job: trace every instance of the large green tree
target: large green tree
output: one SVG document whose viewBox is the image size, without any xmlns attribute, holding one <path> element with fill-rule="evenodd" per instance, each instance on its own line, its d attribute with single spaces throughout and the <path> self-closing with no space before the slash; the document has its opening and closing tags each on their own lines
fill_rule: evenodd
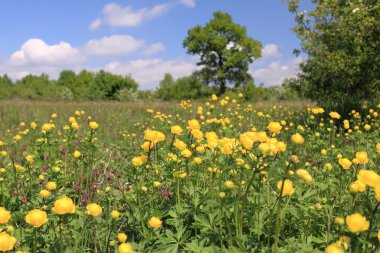
<svg viewBox="0 0 380 253">
<path fill-rule="evenodd" d="M 307 58 L 300 66 L 300 72 L 297 80 L 292 81 L 292 85 L 299 85 L 298 89 L 308 97 L 345 114 L 355 107 L 359 107 L 360 103 L 372 100 L 378 96 L 380 89 L 380 0 L 312 0 L 313 8 L 310 12 L 300 11 L 300 0 L 290 0 L 288 9 L 295 14 L 296 25 L 294 29 L 301 41 L 301 51 L 307 54 Z"/>
<path fill-rule="evenodd" d="M 200 72 L 207 83 L 213 84 L 219 87 L 219 93 L 224 93 L 228 85 L 238 85 L 253 79 L 248 72 L 249 64 L 261 56 L 261 50 L 262 46 L 260 42 L 248 36 L 245 27 L 238 24 L 234 23 L 230 15 L 222 12 L 215 12 L 212 19 L 204 26 L 198 25 L 188 31 L 188 35 L 183 42 L 183 46 L 186 48 L 188 53 L 194 55 L 199 55 L 199 62 L 196 64 L 202 67 Z"/>
</svg>

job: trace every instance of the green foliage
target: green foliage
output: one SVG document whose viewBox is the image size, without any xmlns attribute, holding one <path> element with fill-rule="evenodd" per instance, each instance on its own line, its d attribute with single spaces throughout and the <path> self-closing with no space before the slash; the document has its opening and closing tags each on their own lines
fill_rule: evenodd
<svg viewBox="0 0 380 253">
<path fill-rule="evenodd" d="M 213 84 L 219 88 L 220 95 L 225 92 L 228 85 L 238 85 L 252 79 L 248 71 L 248 65 L 261 56 L 261 50 L 262 46 L 260 42 L 249 37 L 244 26 L 234 23 L 230 15 L 222 12 L 215 12 L 212 19 L 203 27 L 198 25 L 188 31 L 188 35 L 183 42 L 183 45 L 189 54 L 200 56 L 200 60 L 197 64 L 203 68 L 199 71 L 207 83 Z"/>
<path fill-rule="evenodd" d="M 182 77 L 176 80 L 175 81 L 171 74 L 167 73 L 162 81 L 161 81 L 157 90 L 157 97 L 166 100 L 174 99 L 178 100 L 185 99 L 194 99 L 203 97 L 211 95 L 211 90 L 208 88 L 203 86 L 202 82 L 198 79 L 196 75 Z"/>
<path fill-rule="evenodd" d="M 328 0 L 321 1 L 313 0 L 315 8 L 309 12 L 299 11 L 299 0 L 291 0 L 289 4 L 289 10 L 295 14 L 296 25 L 294 29 L 301 41 L 302 51 L 309 56 L 300 66 L 301 72 L 299 76 L 298 88 L 302 88 L 302 93 L 323 105 L 327 105 L 345 115 L 354 108 L 359 108 L 362 101 L 373 101 L 380 93 L 380 2 L 376 0 L 349 1 L 345 0 L 336 1 Z"/>
</svg>

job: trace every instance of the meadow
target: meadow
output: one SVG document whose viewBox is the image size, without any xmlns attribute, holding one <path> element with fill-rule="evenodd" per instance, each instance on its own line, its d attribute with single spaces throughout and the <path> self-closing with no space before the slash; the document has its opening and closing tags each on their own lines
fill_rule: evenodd
<svg viewBox="0 0 380 253">
<path fill-rule="evenodd" d="M 0 101 L 0 240 L 0 252 L 97 252 L 101 253 L 158 252 L 196 252 L 200 253 L 237 252 L 379 252 L 380 218 L 378 209 L 380 201 L 380 165 L 379 116 L 380 106 L 358 108 L 345 118 L 335 112 L 306 103 L 282 102 L 249 103 L 242 100 L 243 94 L 234 98 L 212 96 L 204 101 L 158 102 L 56 102 Z"/>
</svg>

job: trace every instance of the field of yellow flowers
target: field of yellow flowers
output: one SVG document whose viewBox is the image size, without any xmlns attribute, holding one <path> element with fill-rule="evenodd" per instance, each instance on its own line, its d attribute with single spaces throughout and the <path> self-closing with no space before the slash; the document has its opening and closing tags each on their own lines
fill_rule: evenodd
<svg viewBox="0 0 380 253">
<path fill-rule="evenodd" d="M 23 102 L 0 103 L 0 252 L 97 252 L 101 253 L 160 252 L 196 252 L 200 253 L 233 252 L 324 252 L 328 253 L 361 252 L 378 252 L 380 236 L 380 157 L 379 106 L 358 108 L 345 119 L 336 112 L 314 106 L 258 105 L 240 101 L 241 94 L 235 98 L 213 96 L 205 102 L 183 101 L 179 103 L 115 104 L 104 102 L 99 105 L 85 103 L 72 105 Z"/>
</svg>

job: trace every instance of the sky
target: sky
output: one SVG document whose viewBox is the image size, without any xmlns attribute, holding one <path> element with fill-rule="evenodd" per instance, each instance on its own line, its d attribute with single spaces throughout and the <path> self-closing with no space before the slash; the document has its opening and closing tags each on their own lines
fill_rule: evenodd
<svg viewBox="0 0 380 253">
<path fill-rule="evenodd" d="M 294 76 L 302 59 L 295 57 L 292 53 L 295 48 L 299 48 L 299 41 L 291 29 L 295 25 L 293 15 L 288 12 L 285 0 L 118 0 L 114 1 L 98 0 L 63 0 L 59 1 L 43 0 L 1 0 L 0 5 L 2 12 L 0 16 L 0 74 L 8 74 L 12 79 L 17 80 L 28 74 L 48 74 L 50 78 L 57 79 L 61 70 L 70 69 L 78 73 L 82 70 L 98 71 L 102 69 L 120 75 L 131 75 L 139 84 L 141 89 L 155 89 L 166 72 L 170 73 L 176 78 L 190 74 L 196 69 L 197 57 L 188 55 L 182 43 L 189 29 L 197 25 L 204 25 L 212 18 L 215 11 L 227 12 L 231 15 L 234 22 L 246 27 L 249 36 L 261 42 L 263 46 L 262 57 L 250 65 L 249 72 L 254 77 L 256 85 L 262 83 L 267 87 L 281 85 L 284 78 Z"/>
</svg>

